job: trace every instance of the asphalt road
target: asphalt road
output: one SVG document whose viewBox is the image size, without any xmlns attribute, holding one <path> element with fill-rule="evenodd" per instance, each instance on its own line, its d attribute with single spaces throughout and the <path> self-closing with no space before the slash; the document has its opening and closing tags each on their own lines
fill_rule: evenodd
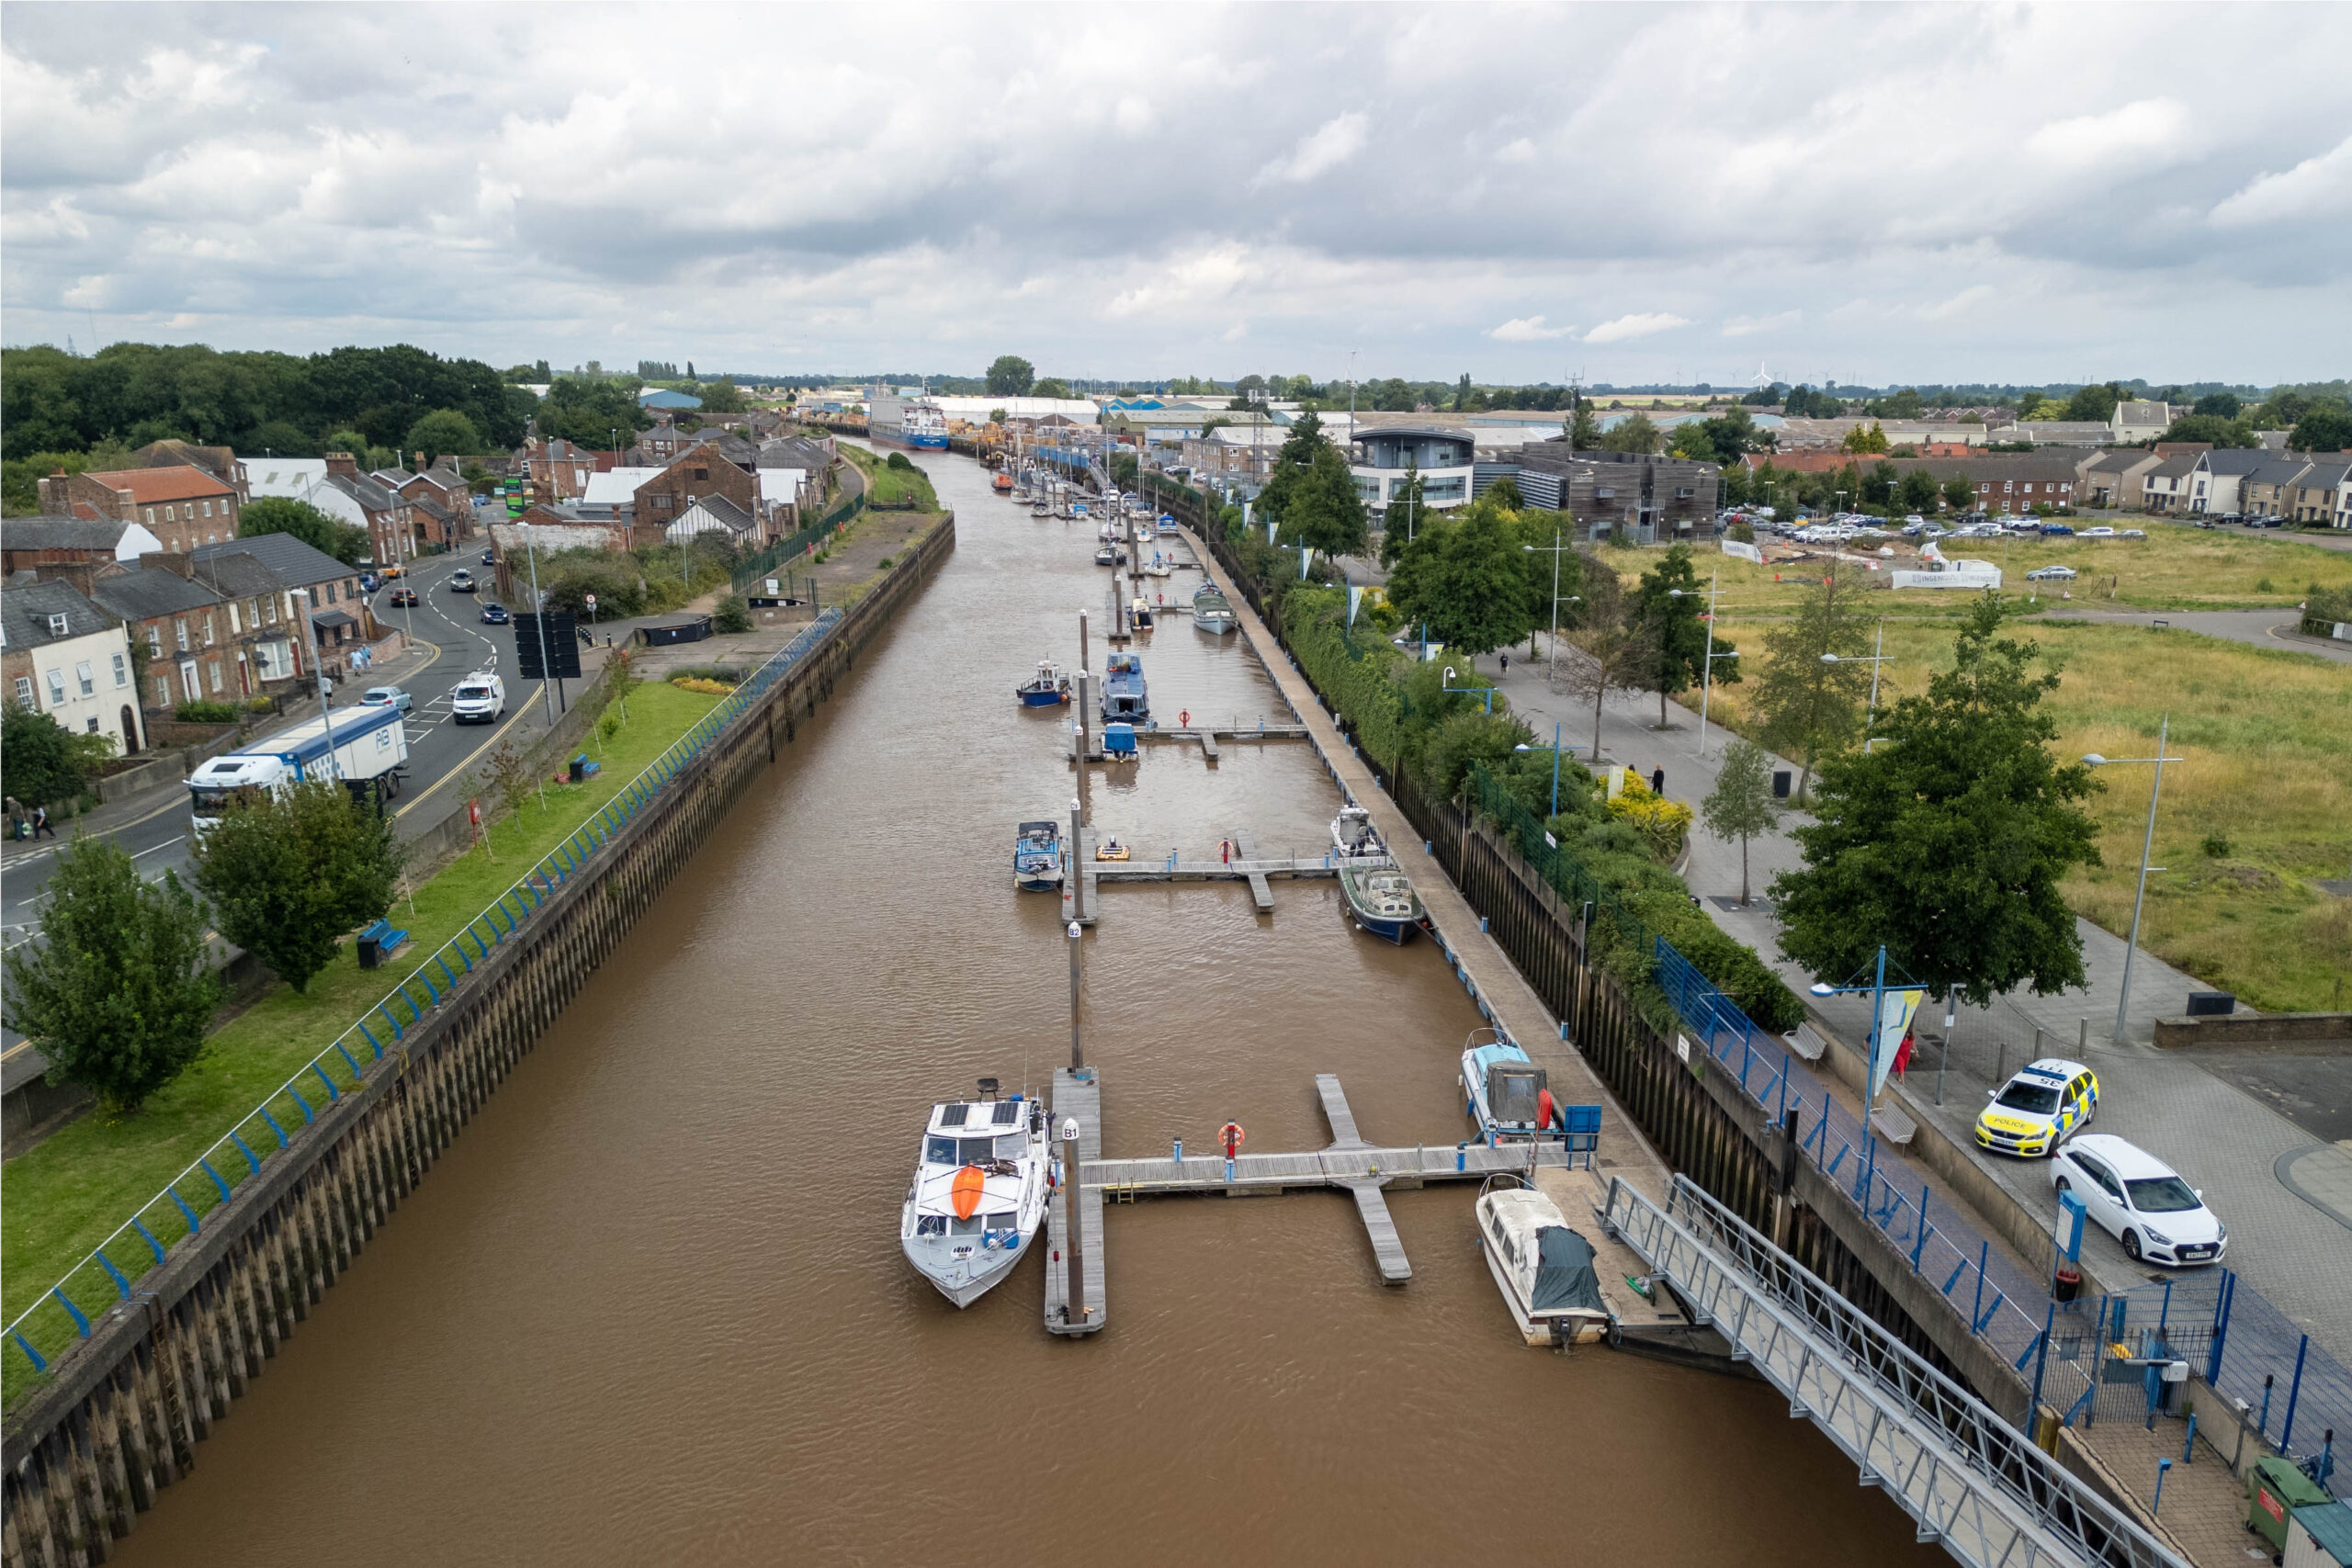
<svg viewBox="0 0 2352 1568">
<path fill-rule="evenodd" d="M 411 754 L 395 815 L 401 837 L 413 837 L 447 811 L 449 796 L 476 759 L 507 739 L 526 747 L 548 728 L 539 683 L 516 682 L 514 629 L 481 624 L 481 606 L 494 595 L 448 592 L 447 581 L 461 567 L 489 583 L 477 548 L 423 560 L 402 581 L 419 593 L 416 607 L 390 608 L 389 585 L 375 600 L 379 622 L 407 632 L 414 656 L 337 688 L 334 705 L 351 706 L 368 684 L 397 684 L 410 692 L 415 703 L 405 723 Z M 130 852 L 145 878 L 158 881 L 167 870 L 191 879 L 189 806 L 184 788 L 174 787 L 131 806 L 131 816 L 97 829 Z M 9 853 L 0 868 L 0 938 L 10 950 L 35 937 L 55 860 L 55 846 Z M 450 716 L 450 694 L 466 674 L 492 668 L 506 675 L 506 715 L 492 726 L 458 726 Z M 13 1030 L 0 1029 L 0 1089 L 11 1088 L 44 1066 Z"/>
</svg>

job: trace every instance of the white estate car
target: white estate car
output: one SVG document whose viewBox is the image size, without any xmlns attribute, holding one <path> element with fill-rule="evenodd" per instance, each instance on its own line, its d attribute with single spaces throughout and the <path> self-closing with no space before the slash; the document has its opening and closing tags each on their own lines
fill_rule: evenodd
<svg viewBox="0 0 2352 1568">
<path fill-rule="evenodd" d="M 2132 1258 L 2171 1266 L 2211 1264 L 2219 1260 L 2226 1249 L 2226 1228 L 2203 1202 L 2201 1191 L 2192 1189 L 2166 1164 L 2121 1138 L 2109 1134 L 2082 1134 L 2063 1143 L 2050 1162 L 2053 1186 L 2059 1192 L 2073 1190 L 2086 1204 L 2087 1217 L 2118 1237 Z"/>
<path fill-rule="evenodd" d="M 494 671 L 478 671 L 463 678 L 453 690 L 451 699 L 451 717 L 458 723 L 493 722 L 504 714 L 503 682 Z"/>
</svg>

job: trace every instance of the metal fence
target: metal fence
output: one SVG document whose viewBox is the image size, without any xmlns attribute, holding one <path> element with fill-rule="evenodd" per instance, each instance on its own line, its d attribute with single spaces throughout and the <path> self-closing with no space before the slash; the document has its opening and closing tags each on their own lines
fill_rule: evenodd
<svg viewBox="0 0 2352 1568">
<path fill-rule="evenodd" d="M 273 1159 L 326 1107 L 374 1079 L 391 1049 L 448 998 L 462 976 L 529 922 L 537 912 L 765 692 L 792 670 L 843 617 L 839 610 L 827 610 L 523 874 L 252 1111 L 240 1119 L 2 1330 L 37 1373 L 46 1371 L 49 1359 L 92 1332 L 89 1303 L 128 1301 L 138 1280 L 164 1262 Z"/>
<path fill-rule="evenodd" d="M 740 592 L 821 543 L 832 532 L 858 515 L 867 504 L 865 493 L 861 492 L 846 495 L 817 522 L 764 548 L 735 566 L 732 574 L 732 586 Z"/>
<path fill-rule="evenodd" d="M 2266 1439 L 2283 1453 L 2305 1458 L 2319 1453 L 2328 1429 L 2352 1436 L 2352 1373 L 2236 1275 L 2218 1269 L 2066 1304 L 2052 1300 L 2047 1281 L 2005 1256 L 1984 1233 L 1901 1165 L 1878 1166 L 1879 1140 L 1781 1040 L 1755 1024 L 1666 942 L 1657 937 L 1657 977 L 1687 1028 L 1686 1037 L 1737 1080 L 1746 1097 L 1776 1118 L 1799 1111 L 1802 1148 L 1910 1258 L 1913 1270 L 1932 1281 L 1982 1339 L 2012 1363 L 2066 1424 L 2145 1412 L 2143 1382 L 2102 1382 L 2118 1342 L 2137 1352 L 2143 1327 L 2222 1396 L 2245 1403 Z"/>
</svg>

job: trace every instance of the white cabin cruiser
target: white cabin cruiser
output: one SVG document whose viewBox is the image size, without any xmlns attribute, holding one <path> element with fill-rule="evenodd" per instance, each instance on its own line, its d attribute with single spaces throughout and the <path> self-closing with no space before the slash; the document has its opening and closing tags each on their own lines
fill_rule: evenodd
<svg viewBox="0 0 2352 1568">
<path fill-rule="evenodd" d="M 1488 1190 L 1474 1206 L 1482 1248 L 1515 1323 L 1527 1343 L 1537 1345 L 1591 1343 L 1608 1337 L 1615 1319 L 1601 1298 L 1591 1244 L 1567 1225 L 1558 1207 L 1541 1191 L 1523 1187 Z"/>
<path fill-rule="evenodd" d="M 958 1308 L 967 1307 L 1010 1274 L 1044 1223 L 1051 1165 L 1044 1104 L 1018 1096 L 998 1100 L 996 1079 L 983 1078 L 978 1100 L 938 1104 L 933 1108 L 912 1183 L 902 1209 L 901 1246 L 910 1262 Z"/>
<path fill-rule="evenodd" d="M 1491 1145 L 1560 1137 L 1558 1110 L 1548 1089 L 1547 1070 L 1533 1064 L 1521 1048 L 1504 1039 L 1491 1027 L 1472 1032 L 1462 1055 L 1459 1084 L 1465 1097 L 1465 1113 L 1478 1127 L 1480 1140 Z"/>
</svg>

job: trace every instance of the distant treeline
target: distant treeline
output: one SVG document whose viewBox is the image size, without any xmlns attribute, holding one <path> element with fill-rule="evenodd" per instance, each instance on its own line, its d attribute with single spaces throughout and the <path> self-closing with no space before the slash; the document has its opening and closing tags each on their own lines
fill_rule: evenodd
<svg viewBox="0 0 2352 1568">
<path fill-rule="evenodd" d="M 373 446 L 397 449 L 424 415 L 445 409 L 463 413 L 491 449 L 509 449 L 521 442 L 537 400 L 484 362 L 443 358 L 413 346 L 345 347 L 305 356 L 272 352 L 220 352 L 205 345 L 168 346 L 118 342 L 92 356 L 74 356 L 49 345 L 0 349 L 0 439 L 10 460 L 177 437 L 251 453 L 316 457 L 330 433 L 357 432 Z"/>
</svg>

